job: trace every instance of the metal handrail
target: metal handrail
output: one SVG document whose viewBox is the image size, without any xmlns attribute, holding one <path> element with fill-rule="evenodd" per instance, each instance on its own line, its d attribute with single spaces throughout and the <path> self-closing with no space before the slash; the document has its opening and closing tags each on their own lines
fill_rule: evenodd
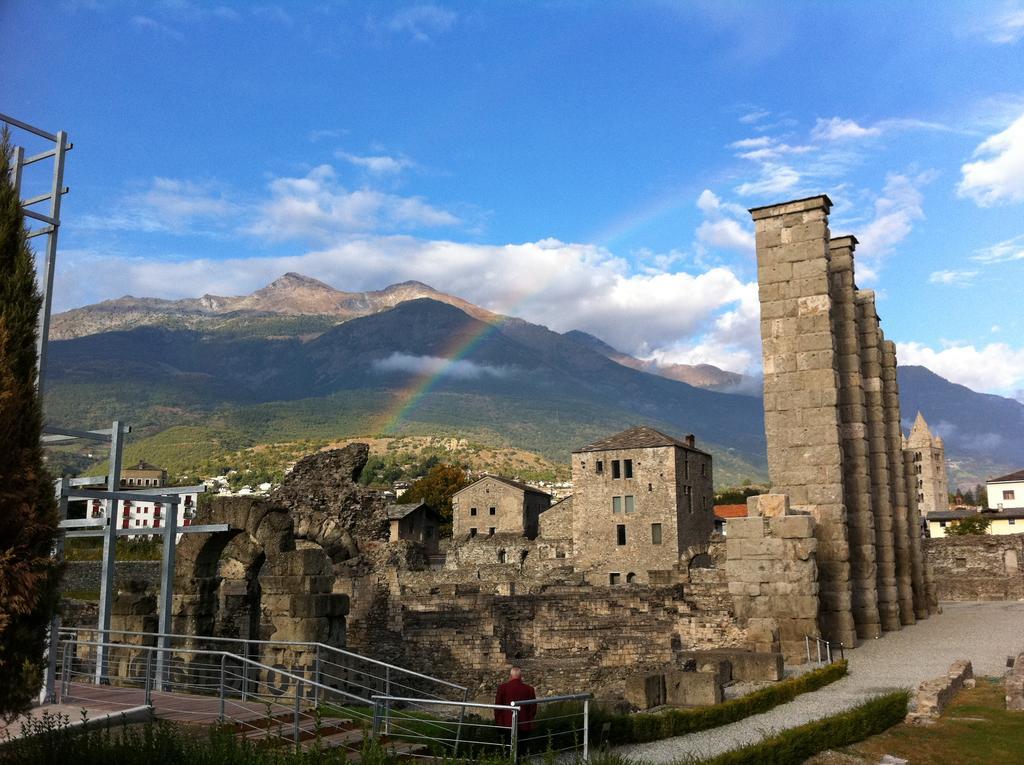
<svg viewBox="0 0 1024 765">
<path fill-rule="evenodd" d="M 276 645 L 305 647 L 311 649 L 320 648 L 390 670 L 396 670 L 404 674 L 437 683 L 462 692 L 469 690 L 465 686 L 401 667 L 323 643 L 302 641 L 264 640 L 215 636 L 184 635 L 176 633 L 144 632 L 110 629 L 107 633 L 140 637 L 175 638 L 184 640 L 240 643 L 244 645 Z M 75 633 L 93 631 L 93 628 L 66 627 L 61 629 L 61 632 Z"/>
<path fill-rule="evenodd" d="M 509 702 L 512 707 L 534 705 L 538 706 L 543 704 L 570 701 L 583 701 L 581 737 L 582 741 L 582 762 L 589 763 L 589 712 L 590 702 L 593 697 L 589 692 L 582 694 L 572 694 Z"/>
<path fill-rule="evenodd" d="M 811 635 L 805 635 L 805 648 L 808 663 L 812 661 L 811 641 L 815 642 L 817 649 L 817 664 L 827 663 L 831 664 L 835 661 L 833 652 L 833 648 L 838 648 L 841 661 L 845 656 L 845 645 L 841 642 L 834 644 L 823 638 Z"/>
<path fill-rule="evenodd" d="M 452 721 L 457 727 L 454 739 L 445 739 L 427 735 L 405 736 L 403 738 L 419 738 L 444 744 L 451 740 L 453 747 L 453 755 L 457 755 L 461 744 L 488 743 L 489 742 L 462 741 L 462 730 L 466 709 L 499 710 L 509 711 L 513 717 L 510 733 L 510 752 L 514 761 L 518 747 L 518 730 L 519 708 L 504 705 L 490 704 L 465 701 L 452 701 L 440 699 L 430 699 L 403 697 L 377 694 L 371 697 L 373 702 L 373 719 L 372 736 L 377 741 L 382 733 L 391 734 L 391 709 L 393 703 L 413 704 L 426 706 L 459 707 L 458 721 Z M 506 727 L 497 725 L 488 727 Z"/>
</svg>

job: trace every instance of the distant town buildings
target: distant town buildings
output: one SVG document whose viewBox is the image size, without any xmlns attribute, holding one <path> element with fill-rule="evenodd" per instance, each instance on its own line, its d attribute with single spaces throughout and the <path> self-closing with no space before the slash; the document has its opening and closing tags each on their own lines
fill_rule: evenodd
<svg viewBox="0 0 1024 765">
<path fill-rule="evenodd" d="M 987 507 L 993 509 L 1004 511 L 1020 509 L 1024 511 L 1024 469 L 1009 474 L 990 479 L 986 482 L 987 496 Z"/>
<path fill-rule="evenodd" d="M 126 500 L 118 504 L 118 516 L 115 522 L 123 529 L 137 530 L 140 536 L 156 533 L 166 524 L 172 506 L 155 498 L 151 501 Z M 141 461 L 134 466 L 121 469 L 120 486 L 126 491 L 160 488 L 167 485 L 167 470 Z M 195 515 L 198 497 L 196 493 L 180 495 L 181 504 L 178 505 L 178 526 L 189 526 Z M 91 518 L 101 518 L 104 514 L 104 501 L 97 499 L 85 500 L 87 507 L 86 511 Z"/>
<path fill-rule="evenodd" d="M 987 480 L 987 500 L 985 509 L 958 508 L 953 510 L 931 512 L 927 514 L 928 533 L 933 538 L 940 538 L 946 536 L 947 529 L 963 519 L 977 516 L 979 514 L 990 522 L 985 533 L 992 535 L 1004 535 L 1024 533 L 1024 469 L 1008 474 Z"/>
<path fill-rule="evenodd" d="M 949 510 L 949 490 L 943 438 L 931 434 L 929 427 L 922 414 L 918 412 L 910 433 L 903 438 L 903 452 L 911 454 L 912 473 L 911 477 L 912 487 L 916 487 L 918 508 L 922 516 L 935 512 L 944 512 Z"/>
</svg>

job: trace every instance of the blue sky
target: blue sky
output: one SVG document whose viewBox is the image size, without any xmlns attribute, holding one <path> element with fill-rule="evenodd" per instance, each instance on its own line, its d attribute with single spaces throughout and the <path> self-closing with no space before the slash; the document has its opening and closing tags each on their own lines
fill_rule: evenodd
<svg viewBox="0 0 1024 765">
<path fill-rule="evenodd" d="M 746 208 L 824 192 L 833 199 L 832 232 L 858 235 L 858 285 L 879 291 L 882 323 L 905 363 L 920 363 L 979 390 L 1021 396 L 1024 375 L 1024 10 L 1023 3 L 569 3 L 280 3 L 101 0 L 56 3 L 0 2 L 0 28 L 6 32 L 0 110 L 50 130 L 67 129 L 76 145 L 69 157 L 56 303 L 60 309 L 127 294 L 166 297 L 247 293 L 291 269 L 347 290 L 375 289 L 409 278 L 557 329 L 587 329 L 634 355 L 756 372 L 759 353 L 752 230 Z"/>
</svg>

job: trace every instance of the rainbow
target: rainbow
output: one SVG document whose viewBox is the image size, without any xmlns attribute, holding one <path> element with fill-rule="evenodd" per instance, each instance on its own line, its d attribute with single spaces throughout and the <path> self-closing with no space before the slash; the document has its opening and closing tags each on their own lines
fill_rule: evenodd
<svg viewBox="0 0 1024 765">
<path fill-rule="evenodd" d="M 371 434 L 387 435 L 393 432 L 400 421 L 406 418 L 419 403 L 438 383 L 452 363 L 462 359 L 470 353 L 488 336 L 497 329 L 504 317 L 497 316 L 484 322 L 482 327 L 473 322 L 467 324 L 466 328 L 453 336 L 441 355 L 446 361 L 445 366 L 436 372 L 425 372 L 415 376 L 407 386 L 393 394 L 391 401 L 380 414 L 373 419 L 370 430 Z"/>
<path fill-rule="evenodd" d="M 451 364 L 464 358 L 501 325 L 504 316 L 497 316 L 483 321 L 482 328 L 472 324 L 464 331 L 452 338 L 441 356 L 448 362 L 439 370 L 416 375 L 406 387 L 394 393 L 390 402 L 371 422 L 369 431 L 373 434 L 385 435 L 394 431 L 400 421 L 407 418 L 414 409 L 431 391 L 445 374 Z M 612 247 L 629 235 L 644 229 L 669 216 L 678 217 L 678 212 L 693 205 L 693 195 L 691 191 L 677 190 L 660 197 L 639 209 L 612 222 L 589 239 L 603 247 Z M 510 300 L 504 315 L 516 316 L 516 309 L 546 286 L 546 281 L 529 291 Z"/>
</svg>

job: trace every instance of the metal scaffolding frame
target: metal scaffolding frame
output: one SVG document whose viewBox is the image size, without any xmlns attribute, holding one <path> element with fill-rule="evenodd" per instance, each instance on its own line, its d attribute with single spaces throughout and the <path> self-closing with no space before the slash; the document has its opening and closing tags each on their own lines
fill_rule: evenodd
<svg viewBox="0 0 1024 765">
<path fill-rule="evenodd" d="M 205 486 L 163 487 L 154 490 L 120 491 L 124 439 L 132 428 L 116 419 L 109 430 L 80 430 L 47 426 L 43 430 L 42 445 L 58 445 L 84 440 L 110 444 L 109 473 L 105 476 L 58 479 L 54 482 L 60 521 L 54 557 L 62 560 L 65 537 L 103 536 L 99 615 L 97 628 L 99 643 L 109 642 L 114 588 L 117 537 L 131 534 L 131 530 L 117 528 L 117 502 L 158 500 L 169 505 L 171 512 L 161 531 L 163 542 L 159 621 L 160 632 L 169 635 L 177 538 L 178 533 L 205 533 L 228 530 L 227 524 L 179 527 L 177 508 L 182 494 L 205 491 Z M 0 121 L 52 143 L 54 148 L 26 157 L 24 147 L 13 146 L 12 179 L 16 194 L 21 194 L 24 167 L 53 158 L 52 184 L 50 192 L 21 199 L 22 212 L 27 219 L 43 223 L 43 227 L 29 230 L 28 237 L 47 236 L 40 286 L 43 298 L 38 321 L 36 389 L 42 394 L 51 312 L 62 196 L 70 190 L 63 185 L 66 153 L 74 147 L 65 131 L 52 133 L 1 113 Z M 57 614 L 51 621 L 45 686 L 41 694 L 43 702 L 55 702 L 56 655 L 60 632 L 60 618 Z M 104 500 L 105 518 L 69 520 L 67 514 L 69 500 L 83 498 Z M 104 682 L 107 670 L 106 653 L 102 648 L 96 666 L 96 682 Z M 161 651 L 156 676 L 162 688 L 165 676 Z M 49 213 L 39 212 L 34 206 L 49 201 Z M 105 492 L 86 488 L 105 484 Z"/>
</svg>

